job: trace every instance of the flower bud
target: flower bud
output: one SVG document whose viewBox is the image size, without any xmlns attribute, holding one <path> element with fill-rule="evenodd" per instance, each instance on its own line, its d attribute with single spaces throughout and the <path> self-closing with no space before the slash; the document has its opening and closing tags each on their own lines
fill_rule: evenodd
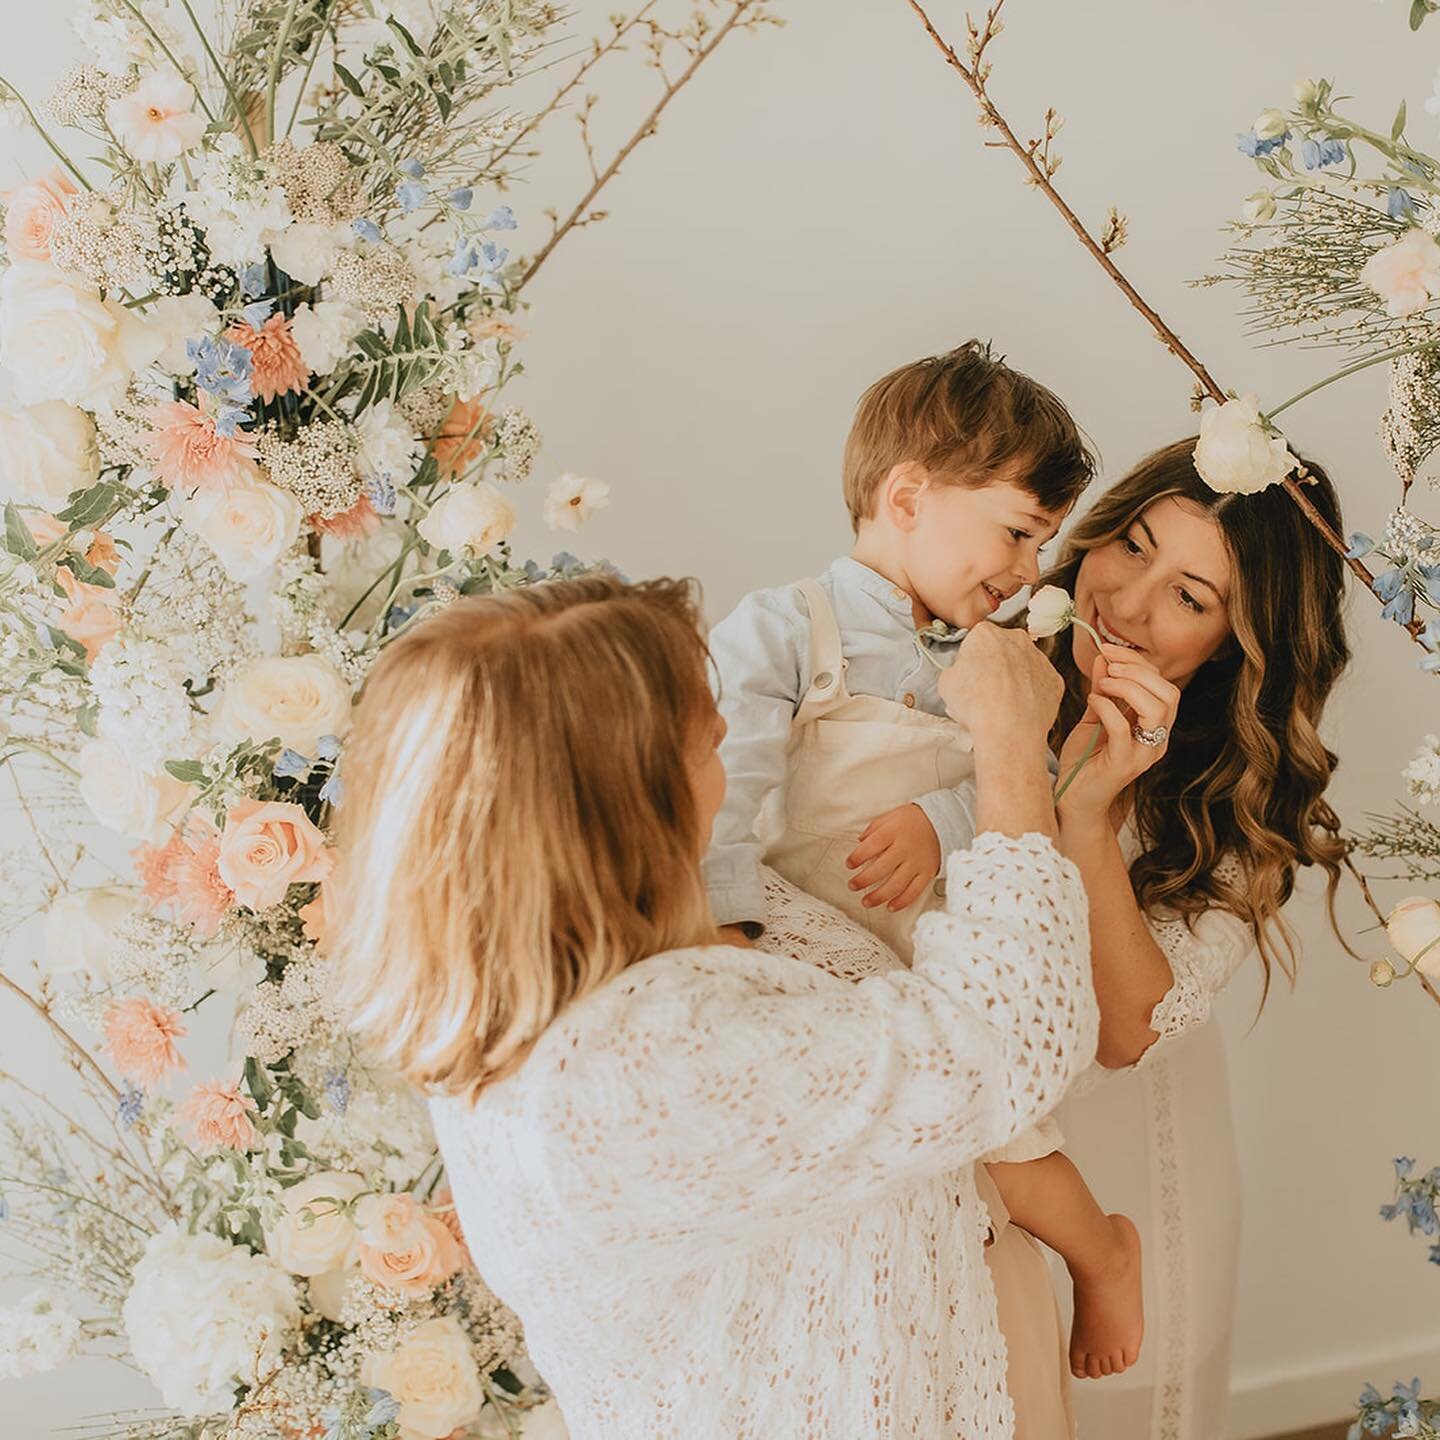
<svg viewBox="0 0 1440 1440">
<path fill-rule="evenodd" d="M 1297 81 L 1293 89 L 1293 96 L 1297 105 L 1302 108 L 1312 106 L 1319 100 L 1321 92 L 1319 84 L 1311 80 L 1306 79 Z"/>
<path fill-rule="evenodd" d="M 1402 900 L 1392 909 L 1386 923 L 1387 935 L 1398 956 L 1430 977 L 1440 977 L 1440 903 L 1426 896 L 1412 896 Z"/>
<path fill-rule="evenodd" d="M 1288 119 L 1282 111 L 1275 109 L 1267 109 L 1258 116 L 1252 127 L 1254 133 L 1261 141 L 1279 138 L 1289 130 Z"/>
<path fill-rule="evenodd" d="M 1260 190 L 1246 198 L 1242 212 L 1247 223 L 1256 224 L 1269 221 L 1276 214 L 1276 206 L 1274 194 L 1267 190 Z"/>
<path fill-rule="evenodd" d="M 1370 965 L 1369 977 L 1372 983 L 1380 988 L 1386 988 L 1391 985 L 1396 976 L 1395 967 L 1387 960 L 1377 960 Z"/>
</svg>

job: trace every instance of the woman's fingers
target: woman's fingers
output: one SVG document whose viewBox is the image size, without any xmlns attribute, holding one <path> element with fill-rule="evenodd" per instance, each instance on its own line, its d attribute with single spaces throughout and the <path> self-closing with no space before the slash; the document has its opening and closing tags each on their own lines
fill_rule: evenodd
<svg viewBox="0 0 1440 1440">
<path fill-rule="evenodd" d="M 1123 702 L 1133 711 L 1140 724 L 1149 729 L 1171 724 L 1174 718 L 1174 709 L 1149 689 L 1132 679 L 1122 678 L 1112 674 L 1094 688 L 1104 695 Z"/>
<path fill-rule="evenodd" d="M 1092 691 L 1089 702 L 1106 733 L 1106 750 L 1110 756 L 1117 757 L 1125 754 L 1127 746 L 1135 744 L 1131 730 L 1131 724 L 1115 702 L 1103 695 L 1099 695 Z"/>
<path fill-rule="evenodd" d="M 1178 706 L 1180 693 L 1178 687 L 1164 677 L 1148 662 L 1132 659 L 1112 661 L 1107 669 L 1110 676 L 1132 679 L 1148 690 L 1164 705 Z"/>
</svg>

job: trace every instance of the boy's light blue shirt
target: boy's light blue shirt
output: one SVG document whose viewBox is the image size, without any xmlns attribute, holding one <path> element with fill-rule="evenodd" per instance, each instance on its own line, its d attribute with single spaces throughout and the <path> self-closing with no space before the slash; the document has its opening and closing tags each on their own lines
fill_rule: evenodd
<svg viewBox="0 0 1440 1440">
<path fill-rule="evenodd" d="M 709 641 L 718 674 L 718 705 L 729 729 L 720 751 L 727 775 L 727 794 L 703 868 L 716 921 L 722 925 L 765 919 L 762 871 L 763 850 L 755 832 L 764 799 L 784 782 L 791 725 L 810 678 L 810 617 L 794 584 L 752 592 L 710 634 Z M 878 696 L 943 716 L 947 713 L 938 692 L 939 669 L 919 654 L 911 598 L 883 576 L 850 557 L 841 557 L 818 578 L 834 609 L 847 668 L 844 681 L 850 694 Z M 975 831 L 973 782 L 950 789 L 939 789 L 914 798 L 936 830 L 943 856 L 971 844 Z M 963 634 L 957 631 L 948 639 L 926 641 L 938 661 L 948 666 Z"/>
</svg>

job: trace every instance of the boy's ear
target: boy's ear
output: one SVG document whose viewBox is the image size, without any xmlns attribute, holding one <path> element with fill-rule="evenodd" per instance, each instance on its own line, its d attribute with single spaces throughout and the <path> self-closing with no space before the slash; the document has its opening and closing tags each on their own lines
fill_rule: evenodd
<svg viewBox="0 0 1440 1440">
<path fill-rule="evenodd" d="M 929 485 L 929 474 L 919 461 L 902 461 L 891 467 L 880 488 L 880 508 L 897 528 L 906 531 L 913 529 L 918 520 L 920 497 Z"/>
</svg>

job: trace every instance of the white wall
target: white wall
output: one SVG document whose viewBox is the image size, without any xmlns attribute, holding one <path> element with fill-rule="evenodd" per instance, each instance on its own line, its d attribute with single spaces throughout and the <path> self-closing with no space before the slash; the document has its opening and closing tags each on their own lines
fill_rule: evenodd
<svg viewBox="0 0 1440 1440">
<path fill-rule="evenodd" d="M 892 365 L 982 334 L 1065 397 L 1100 447 L 1110 474 L 1191 426 L 1188 373 L 1168 358 L 1005 155 L 983 149 L 967 92 L 940 62 L 902 0 L 790 0 L 788 29 L 730 40 L 605 196 L 613 218 L 566 241 L 534 285 L 525 395 L 548 438 L 540 483 L 567 468 L 610 480 L 616 499 L 574 546 L 636 574 L 696 573 L 717 617 L 748 587 L 814 572 L 848 539 L 836 476 L 850 409 L 863 386 Z M 1236 1353 L 1235 1437 L 1265 1434 L 1344 1414 L 1361 1381 L 1424 1373 L 1440 1389 L 1440 1308 L 1422 1244 L 1377 1220 L 1395 1153 L 1439 1161 L 1427 1051 L 1440 1019 L 1412 986 L 1380 994 L 1331 937 L 1312 886 L 1291 907 L 1305 950 L 1298 992 L 1277 992 L 1254 1031 L 1255 977 L 1240 980 L 1223 1002 L 1246 1183 L 1246 1229 Z M 1232 137 L 1303 74 L 1332 74 L 1382 128 L 1405 90 L 1419 144 L 1440 147 L 1440 125 L 1424 114 L 1440 21 L 1412 39 L 1401 3 L 1371 7 L 1348 0 L 1214 0 L 1204 7 L 1172 0 L 1012 0 L 992 89 L 1026 134 L 1049 102 L 1065 114 L 1063 186 L 1080 213 L 1095 222 L 1113 202 L 1131 217 L 1132 242 L 1118 258 L 1223 381 L 1277 401 L 1318 373 L 1324 357 L 1252 350 L 1235 315 L 1238 295 L 1185 287 L 1222 249 L 1221 224 L 1257 182 Z M 1433 719 L 1411 649 L 1360 595 L 1352 605 L 1357 662 L 1332 707 L 1328 731 L 1344 762 L 1333 795 L 1352 820 L 1396 795 L 1399 770 Z M 1395 489 L 1374 433 L 1384 380 L 1377 372 L 1292 411 L 1290 433 L 1337 477 L 1351 527 L 1377 532 Z M 41 94 L 66 45 L 60 7 L 7 7 L 6 68 Z M 563 122 L 530 190 L 517 194 L 521 249 L 540 242 L 539 207 L 578 194 L 583 178 Z M 35 1418 L 93 1408 L 99 1396 L 39 1383 L 24 1390 Z M 652 84 L 638 69 L 614 75 L 614 134 Z M 613 0 L 576 0 L 577 25 L 601 24 Z M 963 6 L 935 0 L 935 20 L 960 38 Z M 535 520 L 520 545 L 539 554 L 556 547 Z M 1369 921 L 1350 895 L 1343 909 L 1353 935 Z M 6 155 L 34 152 L 5 135 Z M 538 484 L 524 513 L 538 516 Z"/>
</svg>

